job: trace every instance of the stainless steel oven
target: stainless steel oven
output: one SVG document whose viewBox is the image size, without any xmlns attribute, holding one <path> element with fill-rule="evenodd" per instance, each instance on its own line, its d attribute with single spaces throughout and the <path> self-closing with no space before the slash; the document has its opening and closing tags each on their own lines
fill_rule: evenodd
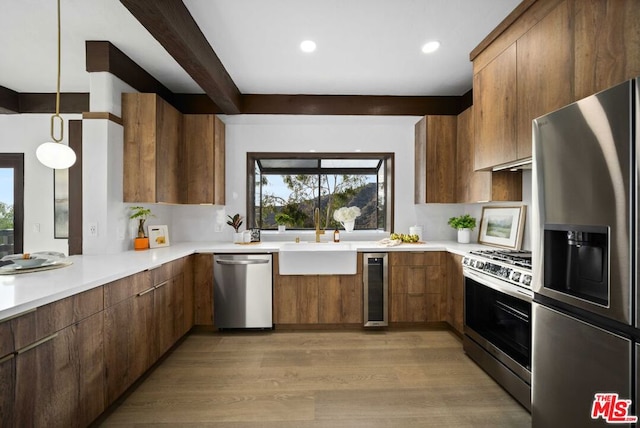
<svg viewBox="0 0 640 428">
<path fill-rule="evenodd" d="M 530 253 L 496 250 L 492 251 L 473 252 L 468 256 L 463 258 L 463 269 L 465 280 L 464 338 L 463 343 L 465 352 L 529 411 L 531 404 L 531 367 L 532 333 L 531 313 L 533 293 L 530 289 L 531 278 L 530 269 Z"/>
</svg>

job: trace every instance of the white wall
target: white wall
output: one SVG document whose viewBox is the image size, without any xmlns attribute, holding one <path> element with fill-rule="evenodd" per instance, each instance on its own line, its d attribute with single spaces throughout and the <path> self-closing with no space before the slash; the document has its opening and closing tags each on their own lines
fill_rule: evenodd
<svg viewBox="0 0 640 428">
<path fill-rule="evenodd" d="M 173 239 L 194 241 L 231 240 L 232 229 L 225 224 L 227 214 L 239 213 L 246 216 L 246 152 L 308 152 L 312 150 L 319 152 L 391 152 L 395 153 L 395 232 L 408 233 L 410 226 L 417 224 L 424 226 L 424 238 L 428 240 L 457 240 L 457 232 L 446 224 L 450 217 L 468 213 L 477 218 L 479 226 L 483 204 L 428 204 L 414 205 L 413 199 L 414 179 L 414 126 L 420 117 L 358 116 L 293 116 L 241 115 L 237 116 L 221 116 L 226 125 L 226 206 L 184 206 L 172 207 Z M 525 174 L 523 181 L 525 204 L 530 205 L 531 191 L 531 178 Z M 524 244 L 526 249 L 529 234 L 527 227 Z M 472 240 L 477 240 L 478 226 L 473 233 Z M 358 237 L 345 235 L 343 239 L 358 239 Z M 267 239 L 279 239 L 281 235 L 273 235 Z"/>
<path fill-rule="evenodd" d="M 133 240 L 137 235 L 137 222 L 129 219 L 131 212 L 129 207 L 141 204 L 123 203 L 123 144 L 124 138 L 122 126 L 106 119 L 83 120 L 83 254 L 105 254 L 122 252 L 133 249 Z M 110 73 L 90 73 L 90 108 L 92 112 L 108 112 L 121 117 L 121 93 L 137 91 Z M 145 225 L 164 224 L 171 228 L 172 207 L 158 204 L 142 204 L 151 209 L 154 217 L 148 219 Z M 91 236 L 88 231 L 91 224 L 98 224 L 98 236 Z"/>
<path fill-rule="evenodd" d="M 46 250 L 60 251 L 68 255 L 68 239 L 54 239 L 53 170 L 42 165 L 35 156 L 35 151 L 41 143 L 51 140 L 50 133 L 50 114 L 17 114 L 13 115 L 0 115 L 0 152 L 7 153 L 24 153 L 24 252 L 32 252 Z M 65 124 L 64 143 L 68 144 L 68 119 L 81 119 L 81 115 L 73 114 L 63 114 Z M 35 232 L 34 225 L 39 225 L 39 232 Z"/>
<path fill-rule="evenodd" d="M 246 213 L 246 152 L 261 152 L 319 151 L 334 152 L 395 152 L 395 232 L 406 232 L 414 224 L 423 225 L 425 240 L 455 240 L 456 232 L 447 225 L 447 218 L 468 213 L 480 220 L 482 204 L 413 204 L 414 162 L 414 125 L 418 117 L 287 116 L 223 116 L 226 123 L 226 206 L 176 206 L 145 204 L 156 214 L 146 224 L 168 224 L 172 242 L 231 240 L 232 229 L 226 225 L 226 213 Z M 128 219 L 130 204 L 122 203 L 122 127 L 106 120 L 85 120 L 83 124 L 84 154 L 84 230 L 85 254 L 103 254 L 130 250 L 136 233 L 136 223 Z M 68 253 L 67 239 L 53 239 L 53 171 L 40 164 L 35 157 L 35 148 L 49 137 L 49 115 L 0 115 L 0 152 L 25 152 L 25 251 L 52 250 Z M 523 171 L 523 203 L 528 207 L 523 248 L 530 248 L 531 171 Z M 99 237 L 88 237 L 87 229 L 90 222 L 99 223 Z M 65 120 L 80 119 L 80 115 L 64 115 Z M 40 224 L 40 233 L 34 232 L 33 224 Z M 110 93 L 108 103 L 115 99 Z M 103 75 L 99 81 L 105 86 Z M 477 230 L 471 239 L 477 239 Z"/>
<path fill-rule="evenodd" d="M 408 232 L 410 226 L 416 224 L 416 212 L 413 208 L 414 126 L 420 117 L 358 116 L 335 116 L 242 115 L 222 117 L 226 125 L 226 213 L 239 213 L 246 216 L 246 152 L 309 152 L 313 150 L 320 152 L 395 152 L 395 230 Z M 188 239 L 231 239 L 232 229 L 224 224 L 221 233 L 214 232 L 218 207 L 182 207 L 177 210 L 180 218 L 173 217 L 177 237 Z M 195 223 L 199 225 L 196 231 L 187 229 Z"/>
</svg>

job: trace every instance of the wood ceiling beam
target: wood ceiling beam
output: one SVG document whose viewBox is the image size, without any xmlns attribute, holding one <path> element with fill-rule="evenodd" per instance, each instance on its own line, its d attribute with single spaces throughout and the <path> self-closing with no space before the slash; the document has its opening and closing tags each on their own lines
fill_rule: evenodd
<svg viewBox="0 0 640 428">
<path fill-rule="evenodd" d="M 0 114 L 40 113 L 55 113 L 56 107 L 56 93 L 20 93 L 5 87 L 0 86 Z M 60 113 L 81 113 L 89 110 L 89 93 L 61 93 L 60 100 Z"/>
<path fill-rule="evenodd" d="M 181 0 L 119 0 L 132 14 L 183 68 L 225 114 L 238 114 L 242 112 L 242 97 L 237 87 L 186 7 Z"/>
<path fill-rule="evenodd" d="M 19 93 L 8 88 L 0 86 L 0 113 L 6 114 L 9 113 L 19 113 Z"/>
<path fill-rule="evenodd" d="M 86 72 L 109 72 L 137 90 L 146 93 L 155 93 L 159 95 L 166 101 L 173 105 L 173 100 L 174 94 L 166 87 L 114 45 L 107 41 L 85 41 L 86 59 Z"/>
<path fill-rule="evenodd" d="M 55 113 L 56 105 L 56 93 L 19 93 L 19 113 Z M 60 100 L 60 113 L 81 113 L 89 110 L 89 93 L 61 93 Z"/>
<path fill-rule="evenodd" d="M 453 96 L 382 96 L 326 95 L 253 95 L 249 94 L 243 96 L 244 114 L 292 114 L 315 115 L 392 115 L 421 116 L 430 114 L 439 115 L 456 115 L 462 111 L 461 97 Z"/>
</svg>

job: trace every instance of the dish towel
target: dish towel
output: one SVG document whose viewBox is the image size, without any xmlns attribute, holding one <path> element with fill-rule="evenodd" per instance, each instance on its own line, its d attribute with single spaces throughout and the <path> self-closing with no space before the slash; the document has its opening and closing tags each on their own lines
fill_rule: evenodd
<svg viewBox="0 0 640 428">
<path fill-rule="evenodd" d="M 378 245 L 386 247 L 391 247 L 396 246 L 401 244 L 403 242 L 399 239 L 395 239 L 385 238 L 377 242 Z"/>
</svg>

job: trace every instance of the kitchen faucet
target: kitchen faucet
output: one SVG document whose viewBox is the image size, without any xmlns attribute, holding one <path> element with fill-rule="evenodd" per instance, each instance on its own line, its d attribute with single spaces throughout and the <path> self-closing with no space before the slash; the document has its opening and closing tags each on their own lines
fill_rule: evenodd
<svg viewBox="0 0 640 428">
<path fill-rule="evenodd" d="M 315 234 L 315 242 L 318 243 L 320 242 L 320 235 L 326 234 L 324 230 L 320 230 L 320 213 L 319 208 L 315 208 L 314 213 Z"/>
</svg>

